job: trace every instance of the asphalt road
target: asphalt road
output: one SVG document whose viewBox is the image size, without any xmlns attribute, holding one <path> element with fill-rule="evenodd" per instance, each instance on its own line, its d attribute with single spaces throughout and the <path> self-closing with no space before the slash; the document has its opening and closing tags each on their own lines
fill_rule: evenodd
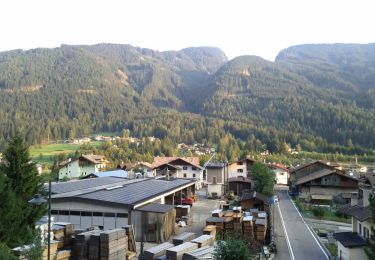
<svg viewBox="0 0 375 260">
<path fill-rule="evenodd" d="M 278 254 L 277 259 L 308 260 L 323 260 L 328 259 L 328 257 L 323 250 L 318 242 L 309 229 L 307 225 L 295 207 L 285 191 L 280 191 L 279 193 L 280 201 L 276 204 L 275 211 L 277 210 L 281 218 L 278 221 L 278 215 L 275 214 L 275 221 L 276 243 L 280 243 L 279 240 L 283 243 L 282 236 L 278 238 L 282 227 L 285 238 L 289 252 L 289 258 L 285 258 L 285 252 L 283 252 L 284 257 Z M 277 246 L 279 250 L 285 248 L 285 244 L 281 244 Z M 281 227 L 279 226 L 281 221 Z"/>
</svg>

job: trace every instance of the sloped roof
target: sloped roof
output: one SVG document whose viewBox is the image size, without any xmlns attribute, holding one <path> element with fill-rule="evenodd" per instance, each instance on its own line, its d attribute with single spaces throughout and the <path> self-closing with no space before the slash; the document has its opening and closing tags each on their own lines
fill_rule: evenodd
<svg viewBox="0 0 375 260">
<path fill-rule="evenodd" d="M 317 179 L 333 174 L 341 176 L 358 182 L 358 180 L 348 175 L 346 175 L 338 171 L 329 169 L 321 169 L 323 170 L 316 171 L 311 173 L 306 176 L 299 178 L 296 181 L 296 185 L 299 185 L 313 180 Z"/>
<path fill-rule="evenodd" d="M 88 189 L 64 194 L 53 195 L 51 199 L 55 200 L 68 199 L 69 201 L 76 200 L 92 201 L 104 203 L 110 203 L 119 204 L 124 206 L 133 208 L 135 205 L 170 191 L 187 186 L 195 184 L 195 180 L 189 179 L 173 179 L 169 180 L 159 179 L 140 179 L 136 180 L 126 181 L 114 184 L 110 186 L 92 190 Z M 87 179 L 88 182 L 95 180 L 106 179 L 104 178 L 98 178 L 94 179 Z"/>
<path fill-rule="evenodd" d="M 88 188 L 99 187 L 104 185 L 115 184 L 124 181 L 123 179 L 112 177 L 106 177 L 102 178 L 98 178 L 81 180 L 74 180 L 66 182 L 53 183 L 51 186 L 51 190 L 52 194 L 57 194 L 69 192 L 77 190 L 90 189 Z"/>
<path fill-rule="evenodd" d="M 170 164 L 175 161 L 180 160 L 181 160 L 193 166 L 198 168 L 203 169 L 199 164 L 199 157 L 155 157 L 153 162 L 152 164 L 152 168 L 157 168 L 162 165 L 166 164 Z"/>
<path fill-rule="evenodd" d="M 163 204 L 155 203 L 150 203 L 146 205 L 135 209 L 138 211 L 151 212 L 161 213 L 165 213 L 170 211 L 174 209 L 174 205 Z"/>
<path fill-rule="evenodd" d="M 268 167 L 272 169 L 279 168 L 277 169 L 281 169 L 287 172 L 288 172 L 288 170 L 284 165 L 278 164 L 267 164 Z"/>
<path fill-rule="evenodd" d="M 204 167 L 209 168 L 216 169 L 220 169 L 225 167 L 225 163 L 215 163 L 211 162 L 204 165 L 206 166 Z"/>
<path fill-rule="evenodd" d="M 364 207 L 360 205 L 355 205 L 351 206 L 350 204 L 346 204 L 338 210 L 339 213 L 349 215 L 361 221 L 364 221 L 370 219 L 372 216 L 371 210 L 369 206 Z"/>
<path fill-rule="evenodd" d="M 258 199 L 263 201 L 264 203 L 269 204 L 269 199 L 264 195 L 260 193 L 255 191 L 250 191 L 252 192 L 244 192 L 241 198 L 241 201 L 252 199 Z"/>
<path fill-rule="evenodd" d="M 83 156 L 79 157 L 87 160 L 95 164 L 108 163 L 108 162 L 105 157 L 106 156 L 100 155 L 81 155 Z"/>
<path fill-rule="evenodd" d="M 348 248 L 361 247 L 367 245 L 367 242 L 355 232 L 341 232 L 337 233 L 334 233 L 333 235 L 334 239 L 335 239 L 340 242 L 343 246 Z"/>
<path fill-rule="evenodd" d="M 333 170 L 334 168 L 335 170 L 335 167 L 326 163 L 326 162 L 319 160 L 317 161 L 316 161 L 302 165 L 289 169 L 290 174 L 291 172 L 295 172 L 297 171 L 305 168 L 315 164 L 321 164 L 325 166 L 327 166 Z"/>
</svg>

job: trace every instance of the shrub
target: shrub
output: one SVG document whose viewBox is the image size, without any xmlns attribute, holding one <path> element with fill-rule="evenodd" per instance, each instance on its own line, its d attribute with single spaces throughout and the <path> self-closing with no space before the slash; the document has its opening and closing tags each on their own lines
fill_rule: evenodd
<svg viewBox="0 0 375 260">
<path fill-rule="evenodd" d="M 312 210 L 313 213 L 315 217 L 322 218 L 325 214 L 325 210 L 321 207 L 314 207 Z"/>
</svg>

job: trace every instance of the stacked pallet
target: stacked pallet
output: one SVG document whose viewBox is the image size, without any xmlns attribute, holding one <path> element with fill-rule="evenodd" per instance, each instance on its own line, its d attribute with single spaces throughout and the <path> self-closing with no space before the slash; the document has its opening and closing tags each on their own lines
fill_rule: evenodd
<svg viewBox="0 0 375 260">
<path fill-rule="evenodd" d="M 132 252 L 136 252 L 136 246 L 135 235 L 134 230 L 132 225 L 128 225 L 123 227 L 123 229 L 125 229 L 128 240 L 128 247 L 126 249 Z"/>
<path fill-rule="evenodd" d="M 50 243 L 50 259 L 54 259 L 54 258 L 57 254 L 58 241 L 56 241 L 52 240 Z M 43 260 L 47 260 L 48 258 L 48 247 L 45 247 L 42 255 L 43 256 L 42 258 Z"/>
<path fill-rule="evenodd" d="M 234 231 L 237 235 L 242 235 L 243 233 L 242 220 L 243 218 L 242 213 L 236 213 L 233 215 L 233 219 Z"/>
<path fill-rule="evenodd" d="M 233 217 L 231 217 L 226 217 L 224 221 L 225 235 L 230 238 L 234 237 L 234 228 Z M 231 212 L 232 213 L 231 215 L 233 216 L 234 214 L 235 213 Z"/>
<path fill-rule="evenodd" d="M 56 260 L 69 260 L 71 257 L 71 250 L 62 250 L 57 252 Z M 53 257 L 52 259 L 54 259 Z"/>
<path fill-rule="evenodd" d="M 198 244 L 198 248 L 200 248 L 206 246 L 211 246 L 213 245 L 214 239 L 211 235 L 202 235 L 190 241 L 193 243 L 197 243 Z"/>
<path fill-rule="evenodd" d="M 232 211 L 226 211 L 224 215 L 224 217 L 233 217 L 234 214 L 236 214 Z"/>
<path fill-rule="evenodd" d="M 203 232 L 204 235 L 211 235 L 215 240 L 216 236 L 216 226 L 214 225 L 208 225 L 204 227 Z"/>
<path fill-rule="evenodd" d="M 174 245 L 177 246 L 189 241 L 190 241 L 196 237 L 196 234 L 191 232 L 184 232 L 174 237 L 173 238 L 172 240 Z"/>
<path fill-rule="evenodd" d="M 168 242 L 167 242 L 160 244 L 157 246 L 151 248 L 144 251 L 143 258 L 143 260 L 151 260 L 156 259 L 165 255 L 167 249 L 174 247 L 174 245 Z"/>
<path fill-rule="evenodd" d="M 73 224 L 65 222 L 55 222 L 52 227 L 53 237 L 54 235 L 54 240 L 60 241 L 59 242 L 58 247 L 59 249 L 64 247 L 67 246 L 71 246 L 72 244 L 72 237 L 74 232 L 74 228 Z"/>
<path fill-rule="evenodd" d="M 188 260 L 205 259 L 212 259 L 213 251 L 214 253 L 214 248 L 209 246 L 206 246 L 199 248 L 187 253 L 184 253 L 182 260 Z"/>
<path fill-rule="evenodd" d="M 236 213 L 242 213 L 242 207 L 240 206 L 236 207 L 233 207 L 233 212 Z"/>
<path fill-rule="evenodd" d="M 223 217 L 211 217 L 206 220 L 206 225 L 215 225 L 216 227 L 216 237 L 217 235 L 219 239 L 222 239 L 224 234 L 224 224 L 225 218 Z"/>
<path fill-rule="evenodd" d="M 243 218 L 243 232 L 245 240 L 250 241 L 254 238 L 253 221 L 253 217 L 251 216 L 247 216 Z"/>
<path fill-rule="evenodd" d="M 76 235 L 75 238 L 73 250 L 73 255 L 74 259 L 81 260 L 88 259 L 89 245 L 90 235 L 98 232 L 100 231 L 96 230 L 94 231 L 87 231 Z"/>
<path fill-rule="evenodd" d="M 190 214 L 190 206 L 188 205 L 178 205 L 175 207 L 176 213 L 176 218 L 180 219 L 184 216 L 189 216 Z"/>
<path fill-rule="evenodd" d="M 99 260 L 100 258 L 100 233 L 99 231 L 90 235 L 89 248 L 88 254 L 90 260 Z"/>
<path fill-rule="evenodd" d="M 198 244 L 197 243 L 187 242 L 171 248 L 170 248 L 166 250 L 166 259 L 169 260 L 182 260 L 184 253 L 186 253 L 198 248 Z"/>
<path fill-rule="evenodd" d="M 100 259 L 103 260 L 114 260 L 125 259 L 126 257 L 126 242 L 127 244 L 126 235 L 126 231 L 123 229 L 114 229 L 112 230 L 104 231 L 100 233 Z"/>
<path fill-rule="evenodd" d="M 263 211 L 259 211 L 258 214 L 258 218 L 266 219 L 267 217 L 267 213 Z"/>
<path fill-rule="evenodd" d="M 267 220 L 265 219 L 261 219 L 259 218 L 255 220 L 256 230 L 255 237 L 257 241 L 261 242 L 265 242 L 266 233 L 267 227 Z"/>
</svg>

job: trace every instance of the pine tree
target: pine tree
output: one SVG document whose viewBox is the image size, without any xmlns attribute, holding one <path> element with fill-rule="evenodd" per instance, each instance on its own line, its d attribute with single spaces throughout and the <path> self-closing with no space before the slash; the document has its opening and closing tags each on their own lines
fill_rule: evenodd
<svg viewBox="0 0 375 260">
<path fill-rule="evenodd" d="M 371 232 L 372 234 L 369 240 L 369 244 L 365 249 L 365 251 L 368 257 L 368 259 L 375 259 L 375 228 L 373 224 L 371 227 Z M 371 194 L 369 199 L 370 203 L 370 206 L 372 218 L 372 223 L 375 223 L 375 197 L 372 195 Z"/>
<path fill-rule="evenodd" d="M 35 223 L 46 211 L 46 205 L 34 206 L 27 202 L 36 194 L 41 192 L 42 188 L 42 180 L 39 176 L 36 168 L 29 155 L 28 148 L 25 144 L 19 132 L 9 142 L 7 148 L 4 153 L 3 162 L 0 166 L 0 206 L 2 210 L 0 212 L 0 240 L 7 244 L 10 248 L 28 242 L 35 230 Z"/>
</svg>

